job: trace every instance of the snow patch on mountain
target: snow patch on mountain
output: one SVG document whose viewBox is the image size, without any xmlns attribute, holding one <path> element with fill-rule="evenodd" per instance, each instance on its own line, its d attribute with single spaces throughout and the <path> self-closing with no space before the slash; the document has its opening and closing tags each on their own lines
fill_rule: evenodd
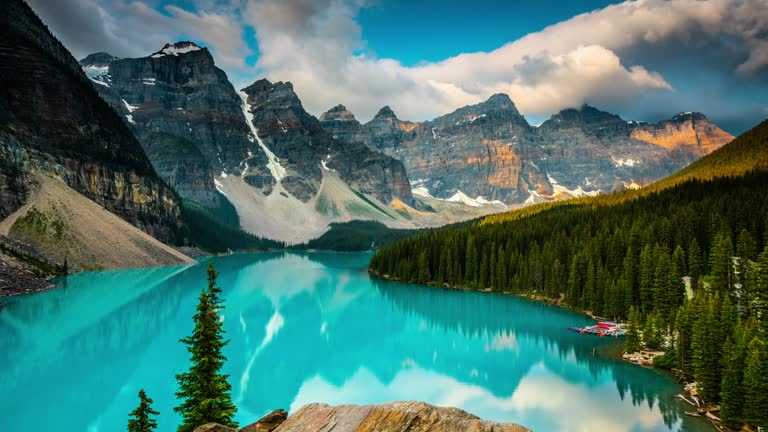
<svg viewBox="0 0 768 432">
<path fill-rule="evenodd" d="M 636 165 L 640 164 L 641 161 L 636 159 L 629 158 L 623 159 L 625 158 L 616 158 L 612 156 L 611 157 L 611 158 L 618 168 L 619 167 L 625 166 L 629 167 L 633 167 Z"/>
<path fill-rule="evenodd" d="M 140 107 L 137 106 L 134 106 L 129 104 L 125 99 L 122 99 L 122 101 L 129 113 L 131 113 Z"/>
<path fill-rule="evenodd" d="M 83 70 L 87 77 L 91 78 L 91 79 L 99 77 L 106 75 L 109 71 L 109 67 L 105 65 L 106 66 L 100 66 L 91 65 L 83 67 Z"/>
<path fill-rule="evenodd" d="M 552 177 L 547 172 L 547 177 L 549 181 L 552 185 L 554 190 L 554 197 L 557 197 L 559 195 L 566 194 L 575 197 L 592 196 L 596 196 L 600 194 L 600 190 L 588 191 L 584 190 L 581 185 L 578 186 L 574 189 L 570 189 L 560 184 Z"/>
<path fill-rule="evenodd" d="M 173 44 L 175 45 L 167 44 L 160 52 L 156 53 L 151 56 L 153 58 L 160 58 L 169 55 L 177 56 L 180 54 L 182 54 L 203 49 L 196 45 L 191 43 L 185 44 Z"/>
<path fill-rule="evenodd" d="M 268 160 L 267 167 L 277 182 L 279 182 L 286 176 L 286 169 L 279 163 L 279 159 L 263 142 L 258 135 L 258 131 L 253 124 L 253 115 L 250 111 L 250 106 L 247 101 L 248 96 L 245 92 L 241 91 L 237 93 L 239 94 L 242 100 L 242 109 L 248 126 L 251 132 L 252 137 L 249 137 L 252 143 L 254 138 L 267 156 Z"/>
<path fill-rule="evenodd" d="M 93 83 L 107 87 L 110 87 L 110 85 L 103 81 L 98 79 L 89 77 Z"/>
</svg>

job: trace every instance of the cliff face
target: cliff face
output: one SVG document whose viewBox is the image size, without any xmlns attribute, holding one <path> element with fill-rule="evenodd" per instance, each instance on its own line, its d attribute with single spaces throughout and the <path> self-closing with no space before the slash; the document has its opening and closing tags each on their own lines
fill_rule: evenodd
<svg viewBox="0 0 768 432">
<path fill-rule="evenodd" d="M 631 132 L 631 138 L 651 143 L 664 148 L 669 151 L 681 150 L 685 154 L 696 157 L 700 157 L 710 153 L 731 141 L 734 137 L 721 129 L 707 119 L 703 114 L 694 112 L 678 114 L 670 120 L 663 121 L 654 125 L 642 123 L 636 125 Z"/>
<path fill-rule="evenodd" d="M 259 141 L 265 148 L 265 153 L 272 153 L 266 170 L 264 164 L 248 163 L 247 181 L 268 194 L 278 181 L 293 196 L 304 202 L 316 195 L 322 178 L 322 169 L 334 170 L 343 181 L 360 192 L 374 196 L 382 202 L 389 203 L 394 197 L 409 204 L 413 201 L 406 171 L 402 163 L 393 158 L 372 150 L 359 141 L 344 141 L 335 138 L 321 127 L 320 121 L 305 111 L 291 84 L 280 82 L 273 84 L 266 80 L 261 80 L 243 89 L 249 115 Z"/>
<path fill-rule="evenodd" d="M 465 107 L 447 115 L 422 123 L 400 121 L 387 106 L 370 122 L 360 125 L 348 111 L 335 108 L 324 115 L 322 125 L 333 134 L 350 137 L 403 161 L 416 192 L 444 199 L 466 196 L 506 202 L 538 202 L 543 200 L 588 195 L 648 184 L 672 173 L 730 141 L 733 137 L 710 122 L 701 113 L 684 113 L 655 125 L 623 120 L 618 116 L 587 106 L 576 109 L 566 109 L 554 115 L 538 128 L 530 126 L 506 95 L 496 94 L 481 104 Z"/>
<path fill-rule="evenodd" d="M 92 75 L 95 87 L 110 104 L 119 112 L 138 137 L 158 173 L 183 196 L 207 207 L 217 207 L 221 198 L 217 193 L 213 179 L 215 174 L 229 171 L 241 165 L 250 151 L 249 132 L 244 122 L 240 99 L 223 71 L 216 66 L 209 51 L 190 42 L 179 42 L 172 45 L 168 44 L 157 52 L 146 57 L 133 59 L 115 59 L 102 66 L 111 57 L 107 54 L 92 54 L 80 62 L 85 71 L 95 71 Z"/>
<path fill-rule="evenodd" d="M 181 242 L 184 236 L 179 204 L 175 195 L 156 175 L 142 148 L 126 125 L 98 95 L 74 58 L 51 34 L 30 8 L 20 0 L 4 2 L 4 11 L 0 19 L 0 79 L 3 83 L 0 99 L 0 217 L 4 218 L 19 208 L 26 198 L 31 175 L 41 173 L 59 178 L 72 188 L 151 235 L 164 241 Z"/>
</svg>

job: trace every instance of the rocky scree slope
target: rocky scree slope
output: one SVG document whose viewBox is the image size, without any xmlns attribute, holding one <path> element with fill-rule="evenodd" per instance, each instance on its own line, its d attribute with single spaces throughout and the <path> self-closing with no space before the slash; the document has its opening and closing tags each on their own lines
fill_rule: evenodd
<svg viewBox="0 0 768 432">
<path fill-rule="evenodd" d="M 185 229 L 181 221 L 181 211 L 177 197 L 155 173 L 141 146 L 117 114 L 100 98 L 74 58 L 52 34 L 23 0 L 10 0 L 3 3 L 3 13 L 0 17 L 0 79 L 3 83 L 0 93 L 0 219 L 7 217 L 24 203 L 34 174 L 46 174 L 60 179 L 70 187 L 101 206 L 160 240 L 179 243 L 185 240 Z"/>
<path fill-rule="evenodd" d="M 672 173 L 730 141 L 733 137 L 716 126 L 701 113 L 681 113 L 669 120 L 654 124 L 623 120 L 617 116 L 586 105 L 578 109 L 566 109 L 554 115 L 539 127 L 530 126 L 506 94 L 496 94 L 480 104 L 465 107 L 430 121 L 416 123 L 400 120 L 389 107 L 385 107 L 368 123 L 360 124 L 342 104 L 321 115 L 321 125 L 335 136 L 364 142 L 371 147 L 402 160 L 407 169 L 416 193 L 444 199 L 481 196 L 486 200 L 500 200 L 506 203 L 533 203 L 554 199 L 589 195 L 645 185 Z"/>
</svg>

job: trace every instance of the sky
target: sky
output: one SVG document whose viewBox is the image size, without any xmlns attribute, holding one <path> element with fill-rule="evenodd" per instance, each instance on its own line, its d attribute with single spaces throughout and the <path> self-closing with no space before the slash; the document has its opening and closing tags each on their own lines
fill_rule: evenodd
<svg viewBox="0 0 768 432">
<path fill-rule="evenodd" d="M 472 1 L 432 0 L 26 0 L 77 59 L 101 50 L 120 57 L 142 57 L 157 51 L 167 42 L 190 40 L 207 47 L 238 90 L 260 78 L 292 82 L 306 109 L 316 116 L 341 102 L 362 122 L 369 120 L 383 105 L 389 105 L 401 119 L 420 121 L 446 114 L 462 106 L 479 103 L 496 93 L 507 93 L 531 124 L 538 124 L 563 109 L 588 104 L 620 115 L 627 120 L 658 121 L 684 111 L 700 111 L 730 133 L 738 134 L 768 118 L 768 0 L 635 0 L 622 2 L 605 0 Z"/>
</svg>

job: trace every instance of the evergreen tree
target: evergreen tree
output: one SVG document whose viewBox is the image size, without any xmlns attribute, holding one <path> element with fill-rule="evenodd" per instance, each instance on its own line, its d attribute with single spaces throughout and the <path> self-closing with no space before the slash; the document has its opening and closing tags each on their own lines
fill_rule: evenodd
<svg viewBox="0 0 768 432">
<path fill-rule="evenodd" d="M 625 346 L 626 352 L 631 353 L 639 351 L 641 348 L 641 344 L 639 331 L 640 327 L 640 314 L 639 310 L 632 306 L 629 312 L 628 325 Z"/>
<path fill-rule="evenodd" d="M 721 417 L 725 424 L 730 427 L 736 429 L 741 426 L 741 419 L 743 412 L 744 398 L 743 379 L 746 363 L 747 345 L 751 338 L 751 332 L 746 330 L 742 331 L 742 326 L 737 326 L 733 344 L 730 338 L 726 341 L 723 350 L 724 365 L 723 380 L 721 388 Z"/>
<path fill-rule="evenodd" d="M 477 285 L 477 273 L 479 264 L 475 240 L 474 236 L 470 234 L 467 239 L 465 257 L 466 255 L 465 274 L 465 282 L 468 286 L 473 287 Z"/>
<path fill-rule="evenodd" d="M 749 345 L 743 381 L 745 403 L 743 412 L 744 418 L 750 425 L 757 427 L 768 427 L 768 379 L 765 378 L 768 373 L 768 360 L 766 357 L 766 347 L 763 341 L 755 336 Z"/>
<path fill-rule="evenodd" d="M 695 285 L 702 274 L 702 265 L 701 250 L 699 244 L 695 238 L 691 242 L 688 252 L 688 266 L 689 272 L 688 274 L 691 278 L 691 282 Z"/>
<path fill-rule="evenodd" d="M 693 376 L 692 351 L 691 347 L 694 321 L 695 321 L 693 300 L 687 300 L 678 310 L 675 325 L 676 330 L 675 349 L 675 353 L 677 357 L 677 364 L 685 376 Z"/>
<path fill-rule="evenodd" d="M 744 260 L 755 260 L 756 257 L 757 247 L 753 238 L 749 231 L 742 229 L 737 239 L 736 255 Z"/>
<path fill-rule="evenodd" d="M 227 381 L 228 375 L 220 373 L 226 359 L 221 350 L 229 341 L 223 338 L 223 324 L 219 317 L 222 306 L 220 296 L 221 290 L 216 285 L 217 272 L 210 264 L 208 270 L 208 287 L 202 290 L 194 319 L 195 327 L 191 336 L 180 340 L 186 345 L 191 357 L 191 365 L 189 371 L 176 376 L 180 388 L 176 395 L 183 402 L 173 410 L 182 415 L 182 421 L 177 430 L 181 432 L 191 432 L 197 427 L 212 421 L 229 427 L 237 427 L 237 423 L 231 420 L 237 410 L 231 400 L 231 386 Z"/>
<path fill-rule="evenodd" d="M 721 231 L 716 235 L 710 257 L 710 262 L 711 272 L 714 277 L 714 289 L 730 295 L 733 281 L 733 259 L 734 253 L 731 238 L 729 233 Z"/>
<path fill-rule="evenodd" d="M 128 423 L 128 432 L 151 432 L 157 428 L 157 421 L 153 418 L 160 413 L 152 409 L 151 405 L 154 401 L 152 399 L 147 397 L 145 392 L 142 388 L 138 394 L 140 401 L 140 403 L 138 407 L 130 413 L 130 417 Z"/>
<path fill-rule="evenodd" d="M 693 352 L 692 360 L 696 380 L 699 384 L 700 395 L 707 402 L 717 402 L 719 398 L 721 377 L 720 372 L 720 351 L 721 347 L 718 343 L 719 339 L 716 317 L 715 304 L 719 302 L 709 295 L 696 302 L 695 313 L 697 317 L 694 324 L 691 347 Z"/>
<path fill-rule="evenodd" d="M 216 281 L 218 276 L 218 272 L 216 271 L 212 262 L 209 262 L 206 272 L 207 274 L 208 292 L 211 303 L 215 308 L 221 308 L 221 295 L 222 291 L 221 288 L 216 285 Z"/>
</svg>

